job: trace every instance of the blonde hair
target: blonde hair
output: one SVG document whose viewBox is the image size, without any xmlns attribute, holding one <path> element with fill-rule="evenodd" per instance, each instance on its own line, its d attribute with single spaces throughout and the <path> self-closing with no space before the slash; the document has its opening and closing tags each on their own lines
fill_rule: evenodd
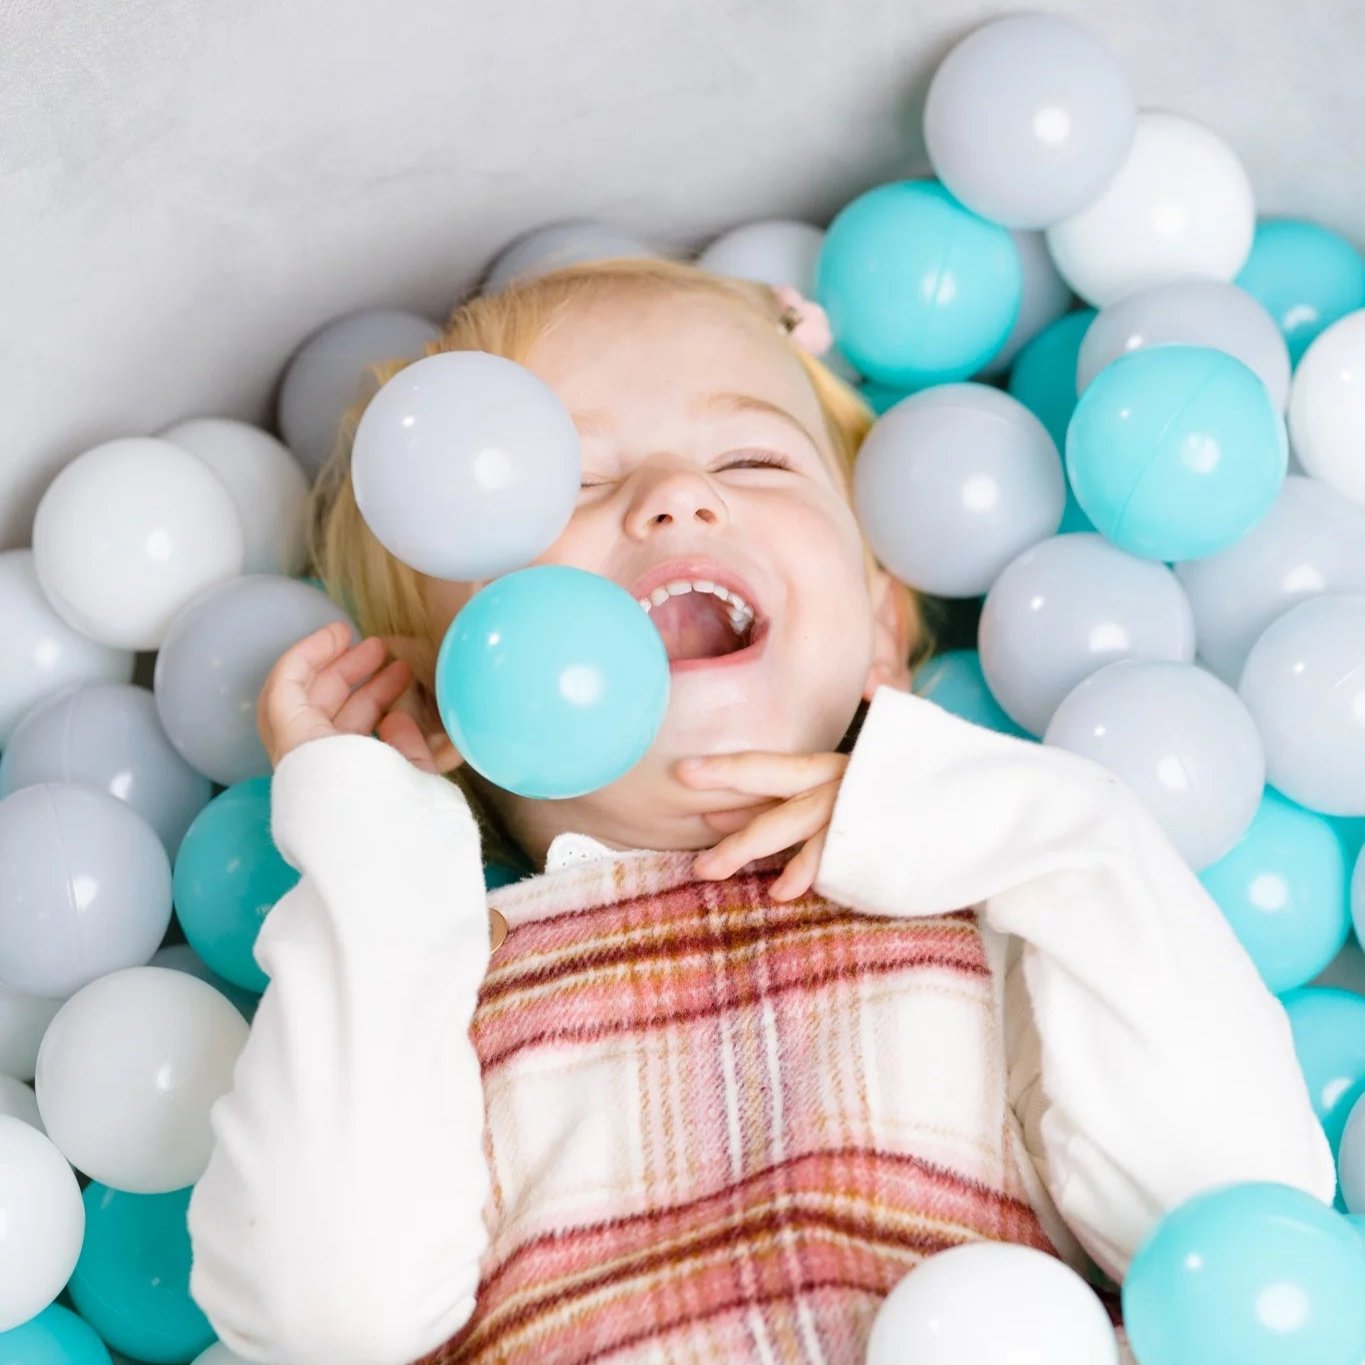
<svg viewBox="0 0 1365 1365">
<path fill-rule="evenodd" d="M 769 285 L 714 274 L 692 263 L 657 256 L 589 261 L 510 284 L 491 294 L 473 294 L 454 308 L 440 335 L 425 347 L 423 357 L 450 351 L 480 350 L 524 364 L 535 343 L 579 306 L 621 292 L 714 296 L 775 327 L 783 309 Z M 416 664 L 417 676 L 429 689 L 439 642 L 430 640 L 431 624 L 417 571 L 398 560 L 376 539 L 358 510 L 350 475 L 350 454 L 358 421 L 376 390 L 418 357 L 404 357 L 369 365 L 367 393 L 343 413 L 335 446 L 311 489 L 306 518 L 309 572 L 320 580 L 329 596 L 346 607 L 362 636 L 414 636 L 428 643 L 431 655 Z M 859 393 L 808 352 L 793 346 L 818 399 L 837 464 L 835 470 L 851 503 L 853 461 L 876 416 Z M 486 860 L 499 857 L 524 861 L 494 812 L 485 807 L 461 766 L 450 775 L 464 791 L 482 827 Z M 926 610 L 939 605 L 898 582 L 913 644 L 908 662 L 913 670 L 933 653 L 934 641 Z M 851 744 L 866 706 L 861 706 L 844 744 Z M 877 563 L 865 542 L 867 565 Z"/>
</svg>

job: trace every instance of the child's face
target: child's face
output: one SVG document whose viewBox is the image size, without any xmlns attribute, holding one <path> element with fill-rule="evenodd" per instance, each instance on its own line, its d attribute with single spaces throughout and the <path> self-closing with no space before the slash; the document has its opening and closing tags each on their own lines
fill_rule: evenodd
<svg viewBox="0 0 1365 1365">
<path fill-rule="evenodd" d="M 529 852 L 538 857 L 558 829 L 578 829 L 623 847 L 702 847 L 716 840 L 699 812 L 744 803 L 724 794 L 686 789 L 673 778 L 671 765 L 682 756 L 749 749 L 790 752 L 834 750 L 851 722 L 878 653 L 904 651 L 904 640 L 879 645 L 874 599 L 885 586 L 884 574 L 869 579 L 859 529 L 840 482 L 818 400 L 785 335 L 720 300 L 680 298 L 641 301 L 617 297 L 580 310 L 538 343 L 524 364 L 554 389 L 581 430 L 583 485 L 570 524 L 536 563 L 572 565 L 610 578 L 635 594 L 646 574 L 670 560 L 702 560 L 739 577 L 767 638 L 740 663 L 673 669 L 667 717 L 647 757 L 615 784 L 574 801 L 532 802 L 488 790 Z M 678 603 L 656 618 L 672 657 L 744 642 L 711 632 L 711 600 L 698 596 L 674 617 Z M 423 579 L 437 640 L 476 586 Z M 787 416 L 715 403 L 717 394 L 740 395 L 772 405 Z M 754 456 L 785 461 L 787 469 L 739 463 Z M 708 579 L 705 562 L 677 578 Z"/>
</svg>

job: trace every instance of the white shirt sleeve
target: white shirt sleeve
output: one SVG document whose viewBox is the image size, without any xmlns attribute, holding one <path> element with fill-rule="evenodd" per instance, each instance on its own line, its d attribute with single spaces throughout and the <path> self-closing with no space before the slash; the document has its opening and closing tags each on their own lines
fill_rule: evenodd
<svg viewBox="0 0 1365 1365">
<path fill-rule="evenodd" d="M 462 792 L 443 777 L 422 772 L 379 739 L 347 735 L 310 741 L 284 756 L 272 783 L 272 837 L 301 879 L 266 915 L 254 956 L 270 978 L 235 1070 L 233 1087 L 210 1110 L 215 1149 L 190 1199 L 191 1293 L 225 1344 L 248 1360 L 278 1365 L 405 1365 L 449 1339 L 472 1314 L 489 1217 L 481 1070 L 468 1030 L 491 948 L 477 828 Z"/>
<path fill-rule="evenodd" d="M 1296 1057 L 1285 1010 L 1265 985 L 1218 907 L 1130 787 L 1089 759 L 973 726 L 924 699 L 883 686 L 874 696 L 840 788 L 815 884 L 820 893 L 859 910 L 888 916 L 927 915 L 978 905 L 989 927 L 1024 941 L 1020 960 L 1039 1040 L 1038 1077 L 1011 1077 L 1011 1098 L 1028 1100 L 1019 1116 L 1040 1177 L 1069 1227 L 1104 1272 L 1120 1283 L 1136 1249 L 1164 1214 L 1202 1189 L 1226 1182 L 1273 1181 L 1295 1186 L 1330 1204 L 1335 1192 L 1335 1166 Z"/>
</svg>

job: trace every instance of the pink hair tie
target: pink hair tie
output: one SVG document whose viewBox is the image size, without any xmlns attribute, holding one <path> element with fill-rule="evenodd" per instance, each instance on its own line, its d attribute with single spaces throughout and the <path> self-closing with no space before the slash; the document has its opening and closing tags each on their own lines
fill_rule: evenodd
<svg viewBox="0 0 1365 1365">
<path fill-rule="evenodd" d="M 795 343 L 814 356 L 822 356 L 833 344 L 832 330 L 826 313 L 821 305 L 805 298 L 800 292 L 790 285 L 775 286 L 774 293 L 783 310 L 778 322 Z"/>
</svg>

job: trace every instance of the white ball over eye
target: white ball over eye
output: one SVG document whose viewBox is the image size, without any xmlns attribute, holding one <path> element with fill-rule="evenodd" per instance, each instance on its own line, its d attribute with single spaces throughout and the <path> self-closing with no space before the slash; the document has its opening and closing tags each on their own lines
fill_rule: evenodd
<svg viewBox="0 0 1365 1365">
<path fill-rule="evenodd" d="M 510 360 L 479 351 L 453 351 L 423 358 L 404 368 L 385 384 L 367 407 L 357 429 L 352 456 L 352 476 L 357 506 L 373 534 L 395 557 L 425 575 L 453 581 L 484 581 L 532 563 L 558 538 L 574 511 L 582 477 L 581 443 L 571 417 L 553 390 L 530 370 Z"/>
</svg>

